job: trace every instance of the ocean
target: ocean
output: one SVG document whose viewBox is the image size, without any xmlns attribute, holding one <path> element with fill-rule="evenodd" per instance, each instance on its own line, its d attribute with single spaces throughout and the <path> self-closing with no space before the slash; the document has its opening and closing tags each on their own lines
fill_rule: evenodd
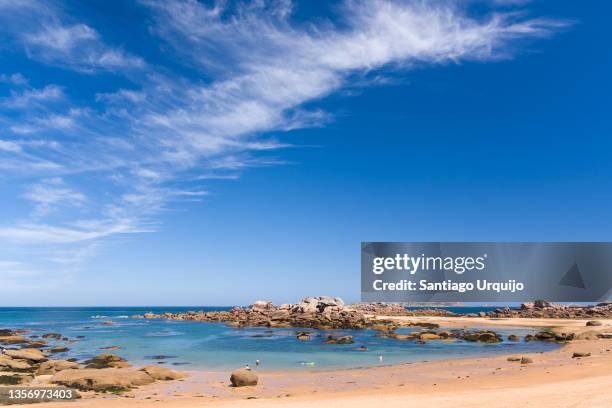
<svg viewBox="0 0 612 408">
<path fill-rule="evenodd" d="M 70 349 L 66 352 L 54 354 L 53 358 L 75 358 L 82 361 L 104 352 L 101 347 L 120 346 L 112 352 L 125 358 L 135 365 L 158 364 L 162 366 L 183 370 L 199 369 L 218 371 L 249 365 L 254 366 L 257 359 L 261 362 L 260 370 L 306 370 L 374 366 L 372 365 L 406 363 L 439 359 L 500 354 L 549 351 L 558 347 L 555 343 L 537 342 L 504 342 L 496 344 L 432 341 L 422 344 L 412 341 L 402 341 L 375 337 L 376 332 L 371 330 L 323 330 L 306 329 L 311 335 L 311 341 L 296 340 L 297 329 L 230 328 L 221 323 L 209 323 L 161 320 L 132 319 L 128 316 L 150 312 L 182 312 L 190 310 L 229 310 L 230 307 L 54 307 L 50 308 L 0 308 L 0 328 L 32 330 L 27 335 L 42 335 L 48 332 L 57 332 L 71 339 L 79 339 L 74 342 L 58 342 Z M 328 334 L 354 336 L 355 344 L 335 345 L 321 344 Z M 523 336 L 537 330 L 497 327 L 492 329 L 505 337 L 511 334 Z M 416 327 L 397 330 L 404 334 L 420 328 Z M 361 345 L 368 347 L 366 351 L 354 350 Z M 109 319 L 113 325 L 104 325 Z"/>
</svg>

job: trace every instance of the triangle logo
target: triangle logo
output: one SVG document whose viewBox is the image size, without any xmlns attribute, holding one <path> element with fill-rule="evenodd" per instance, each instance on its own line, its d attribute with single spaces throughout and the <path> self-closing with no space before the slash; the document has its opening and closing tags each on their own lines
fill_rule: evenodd
<svg viewBox="0 0 612 408">
<path fill-rule="evenodd" d="M 582 277 L 579 269 L 577 263 L 574 263 L 572 267 L 566 272 L 559 282 L 559 284 L 564 286 L 568 286 L 585 289 L 586 288 Z"/>
</svg>

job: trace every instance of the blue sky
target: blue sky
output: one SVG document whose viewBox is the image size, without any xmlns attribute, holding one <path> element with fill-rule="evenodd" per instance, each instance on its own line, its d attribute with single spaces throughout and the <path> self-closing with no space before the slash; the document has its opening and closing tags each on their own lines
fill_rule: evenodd
<svg viewBox="0 0 612 408">
<path fill-rule="evenodd" d="M 524 241 L 609 240 L 612 163 L 610 159 L 611 99 L 608 4 L 604 2 L 544 1 L 367 1 L 306 2 L 274 1 L 230 2 L 163 1 L 109 2 L 0 1 L 0 278 L 2 282 L 0 305 L 201 305 L 246 304 L 259 298 L 291 303 L 306 295 L 330 294 L 353 302 L 359 298 L 359 250 L 361 241 Z"/>
</svg>

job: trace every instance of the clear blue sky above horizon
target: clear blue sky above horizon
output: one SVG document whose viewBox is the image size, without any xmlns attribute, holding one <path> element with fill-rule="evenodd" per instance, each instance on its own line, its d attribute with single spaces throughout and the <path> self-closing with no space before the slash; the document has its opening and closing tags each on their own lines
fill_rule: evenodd
<svg viewBox="0 0 612 408">
<path fill-rule="evenodd" d="M 243 305 L 260 298 L 291 303 L 306 295 L 334 295 L 353 302 L 359 299 L 359 253 L 361 241 L 610 241 L 612 93 L 609 13 L 612 5 L 606 2 L 486 0 L 431 1 L 237 2 L 156 1 L 116 2 L 0 1 L 0 280 L 0 306 L 71 305 Z"/>
</svg>

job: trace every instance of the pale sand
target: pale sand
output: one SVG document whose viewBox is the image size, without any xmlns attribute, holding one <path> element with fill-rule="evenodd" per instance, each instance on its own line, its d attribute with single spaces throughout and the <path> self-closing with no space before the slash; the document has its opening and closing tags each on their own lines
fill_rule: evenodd
<svg viewBox="0 0 612 408">
<path fill-rule="evenodd" d="M 78 402 L 48 403 L 41 406 L 52 408 L 112 408 L 167 407 L 171 408 L 222 407 L 305 407 L 362 408 L 425 406 L 472 407 L 493 406 L 497 408 L 538 407 L 612 408 L 612 340 L 575 341 L 553 352 L 529 354 L 535 363 L 526 365 L 506 360 L 507 356 L 459 359 L 367 368 L 314 372 L 260 372 L 260 384 L 256 387 L 233 388 L 228 386 L 228 373 L 194 372 L 184 381 L 156 384 L 136 390 L 130 397 L 110 395 L 87 396 Z M 404 318 L 399 320 L 426 320 L 448 326 L 487 326 L 498 325 L 540 327 L 557 327 L 561 330 L 574 331 L 586 329 L 612 333 L 612 320 L 599 320 L 605 323 L 603 327 L 585 328 L 585 320 L 520 319 L 497 320 L 477 318 Z M 592 352 L 592 357 L 577 359 L 571 358 L 574 351 Z"/>
</svg>

